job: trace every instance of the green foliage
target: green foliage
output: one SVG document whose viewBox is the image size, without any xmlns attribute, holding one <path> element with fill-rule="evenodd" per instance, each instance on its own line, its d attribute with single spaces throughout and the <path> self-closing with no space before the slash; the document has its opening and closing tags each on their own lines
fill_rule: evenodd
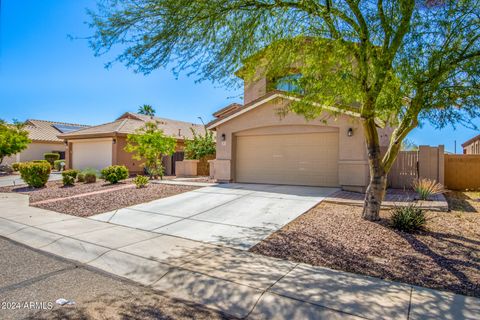
<svg viewBox="0 0 480 320">
<path fill-rule="evenodd" d="M 54 162 L 60 159 L 60 154 L 56 153 L 45 153 L 44 155 L 44 159 L 50 163 L 53 169 L 54 165 Z"/>
<path fill-rule="evenodd" d="M 150 116 L 155 116 L 155 112 L 156 112 L 154 108 L 150 105 L 145 104 L 141 106 L 140 106 L 137 113 Z"/>
<path fill-rule="evenodd" d="M 85 183 L 95 183 L 97 178 L 97 174 L 90 172 L 88 172 L 84 174 L 85 178 Z"/>
<path fill-rule="evenodd" d="M 195 130 L 191 129 L 193 136 L 193 140 L 185 140 L 185 155 L 187 159 L 191 159 L 198 160 L 203 158 L 207 156 L 214 155 L 216 151 L 216 143 L 212 131 L 205 129 L 205 135 L 200 135 L 195 132 Z"/>
<path fill-rule="evenodd" d="M 444 192 L 444 188 L 443 185 L 434 180 L 429 179 L 425 178 L 421 178 L 413 181 L 413 188 L 417 193 L 421 201 L 422 200 L 428 200 L 430 196 L 442 193 Z"/>
<path fill-rule="evenodd" d="M 80 172 L 79 170 L 73 169 L 68 169 L 70 170 L 66 170 L 62 172 L 62 177 L 69 176 L 70 176 L 74 179 L 76 179 L 78 175 Z"/>
<path fill-rule="evenodd" d="M 144 160 L 144 165 L 151 178 L 163 177 L 163 173 L 164 171 L 162 163 L 162 157 L 166 155 L 170 155 L 174 153 L 176 144 L 176 139 L 164 134 L 163 130 L 159 129 L 157 124 L 153 122 L 147 122 L 144 127 L 138 130 L 133 134 L 129 134 L 127 137 L 127 144 L 125 148 L 126 151 L 133 153 L 133 158 L 137 160 Z"/>
<path fill-rule="evenodd" d="M 73 176 L 66 175 L 68 176 L 62 176 L 62 181 L 64 186 L 73 186 L 75 182 L 75 178 L 71 177 Z"/>
<path fill-rule="evenodd" d="M 412 205 L 405 207 L 399 207 L 395 208 L 391 217 L 391 226 L 396 229 L 407 232 L 412 232 L 424 228 L 427 222 L 425 214 L 422 209 L 418 208 Z"/>
<path fill-rule="evenodd" d="M 63 185 L 66 186 L 70 186 L 74 185 L 75 181 L 77 178 L 80 172 L 79 170 L 69 169 L 71 170 L 66 170 L 62 172 L 62 177 Z M 78 181 L 81 182 L 83 181 Z"/>
<path fill-rule="evenodd" d="M 78 172 L 77 178 L 77 182 L 85 182 L 85 176 L 81 171 L 79 174 Z"/>
<path fill-rule="evenodd" d="M 28 162 L 19 164 L 19 170 L 21 177 L 29 187 L 39 188 L 44 187 L 48 180 L 51 170 L 51 165 L 47 162 L 35 163 L 31 162 Z"/>
<path fill-rule="evenodd" d="M 113 184 L 115 184 L 122 180 L 127 179 L 129 175 L 129 171 L 128 171 L 127 167 L 119 165 L 114 165 L 105 168 L 101 170 L 101 172 L 103 179 Z"/>
<path fill-rule="evenodd" d="M 0 164 L 3 162 L 4 158 L 14 155 L 26 149 L 31 142 L 31 141 L 28 137 L 28 132 L 24 128 L 24 124 L 16 122 L 13 124 L 8 124 L 3 120 L 0 119 Z"/>
<path fill-rule="evenodd" d="M 149 178 L 145 176 L 141 175 L 139 175 L 135 177 L 134 180 L 133 180 L 137 188 L 142 188 L 146 186 L 149 182 Z"/>
<path fill-rule="evenodd" d="M 55 170 L 60 171 L 62 167 L 61 164 L 64 163 L 65 165 L 65 160 L 63 159 L 61 160 L 56 160 L 55 159 L 54 164 L 53 166 Z"/>
<path fill-rule="evenodd" d="M 15 171 L 19 171 L 19 166 L 20 168 L 21 163 L 17 162 L 13 163 L 12 162 L 12 166 L 11 164 L 13 170 Z"/>
<path fill-rule="evenodd" d="M 50 163 L 46 160 L 33 160 L 30 162 L 37 163 Z"/>
</svg>

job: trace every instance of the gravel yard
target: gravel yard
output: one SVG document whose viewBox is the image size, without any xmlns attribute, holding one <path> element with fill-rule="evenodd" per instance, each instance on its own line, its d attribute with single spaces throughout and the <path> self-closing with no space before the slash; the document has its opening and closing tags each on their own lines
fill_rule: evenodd
<svg viewBox="0 0 480 320">
<path fill-rule="evenodd" d="M 322 203 L 252 248 L 251 251 L 269 256 L 361 274 L 438 289 L 443 289 L 480 298 L 480 203 L 466 193 L 452 192 L 446 195 L 452 208 L 452 212 L 428 212 L 427 230 L 412 234 L 396 231 L 388 227 L 390 211 L 381 211 L 382 221 L 375 223 L 366 221 L 361 218 L 362 208 L 345 205 Z"/>
<path fill-rule="evenodd" d="M 34 206 L 41 208 L 69 214 L 77 216 L 85 217 L 122 208 L 171 196 L 196 189 L 197 187 L 173 185 L 154 184 L 150 183 L 147 187 L 139 189 L 134 187 L 96 194 L 86 196 L 55 201 L 53 202 L 39 204 Z"/>
<path fill-rule="evenodd" d="M 103 180 L 99 180 L 95 183 L 91 183 L 87 184 L 83 183 L 77 183 L 73 186 L 63 186 L 62 181 L 49 181 L 44 188 L 39 188 L 37 189 L 26 186 L 4 187 L 0 188 L 0 192 L 14 192 L 28 194 L 31 203 L 50 199 L 67 197 L 79 194 L 92 192 L 114 188 L 130 183 L 132 179 L 113 185 Z"/>
<path fill-rule="evenodd" d="M 113 185 L 100 179 L 95 183 L 77 183 L 73 186 L 68 186 L 64 187 L 61 181 L 54 181 L 48 182 L 44 188 L 30 188 L 25 186 L 9 187 L 1 187 L 0 192 L 15 192 L 29 195 L 30 204 L 37 207 L 55 211 L 84 217 L 150 201 L 197 189 L 197 187 L 176 185 L 167 185 L 150 183 L 146 188 L 136 189 L 132 182 L 132 178 Z M 46 203 L 36 203 L 38 202 L 53 199 L 59 199 Z M 99 193 L 77 197 L 80 195 L 94 192 L 101 192 Z"/>
</svg>

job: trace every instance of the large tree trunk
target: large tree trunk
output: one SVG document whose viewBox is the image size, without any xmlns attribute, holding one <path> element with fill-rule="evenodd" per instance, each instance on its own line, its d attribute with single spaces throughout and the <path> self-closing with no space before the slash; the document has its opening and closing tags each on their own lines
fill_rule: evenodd
<svg viewBox="0 0 480 320">
<path fill-rule="evenodd" d="M 365 136 L 365 140 L 368 153 L 370 176 L 370 180 L 366 192 L 363 213 L 363 218 L 372 221 L 379 220 L 379 215 L 382 201 L 383 201 L 386 191 L 387 179 L 387 173 L 383 165 L 381 156 L 379 139 L 377 129 L 373 119 L 368 119 L 364 121 Z"/>
</svg>

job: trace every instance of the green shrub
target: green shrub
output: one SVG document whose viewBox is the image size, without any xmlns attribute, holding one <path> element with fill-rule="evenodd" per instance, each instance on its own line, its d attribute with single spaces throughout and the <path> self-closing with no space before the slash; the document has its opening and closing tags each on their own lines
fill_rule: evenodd
<svg viewBox="0 0 480 320">
<path fill-rule="evenodd" d="M 85 175 L 82 173 L 78 173 L 77 176 L 77 182 L 85 182 Z"/>
<path fill-rule="evenodd" d="M 74 185 L 75 181 L 79 173 L 79 170 L 75 170 L 71 169 L 70 170 L 66 170 L 62 172 L 62 181 L 64 186 L 70 186 Z"/>
<path fill-rule="evenodd" d="M 93 173 L 86 173 L 84 174 L 85 178 L 85 183 L 95 183 L 97 178 L 97 175 Z"/>
<path fill-rule="evenodd" d="M 55 161 L 60 159 L 60 154 L 58 153 L 45 153 L 44 155 L 44 159 L 49 162 L 52 167 L 54 166 L 54 163 Z"/>
<path fill-rule="evenodd" d="M 147 176 L 139 175 L 135 177 L 134 180 L 133 180 L 137 188 L 142 188 L 146 186 L 149 182 L 149 178 Z"/>
<path fill-rule="evenodd" d="M 14 164 L 13 162 L 11 166 L 14 171 L 19 171 L 19 168 L 21 164 L 20 162 L 15 162 Z"/>
<path fill-rule="evenodd" d="M 47 162 L 41 162 L 37 163 L 31 162 L 21 163 L 19 166 L 19 170 L 21 177 L 25 182 L 28 186 L 36 188 L 44 187 L 48 180 L 51 169 L 51 165 Z"/>
<path fill-rule="evenodd" d="M 125 166 L 118 165 L 115 165 L 104 168 L 101 172 L 103 179 L 113 184 L 117 183 L 122 180 L 127 179 L 129 175 L 129 171 L 128 170 Z"/>
<path fill-rule="evenodd" d="M 30 162 L 37 163 L 48 163 L 48 164 L 50 163 L 46 160 L 33 160 Z"/>
<path fill-rule="evenodd" d="M 75 178 L 71 177 L 73 176 L 66 175 L 68 176 L 62 176 L 62 181 L 64 186 L 73 186 L 75 182 Z"/>
<path fill-rule="evenodd" d="M 428 198 L 432 195 L 434 195 L 439 194 L 444 192 L 444 188 L 442 184 L 438 183 L 434 180 L 432 180 L 425 178 L 420 178 L 422 179 L 417 179 L 413 181 L 413 188 L 417 193 L 421 201 L 422 200 L 428 200 Z"/>
<path fill-rule="evenodd" d="M 415 205 L 411 205 L 406 207 L 399 207 L 395 208 L 393 213 L 391 217 L 391 226 L 396 229 L 407 232 L 412 232 L 423 228 L 427 222 L 425 214 L 423 210 L 414 206 Z"/>
<path fill-rule="evenodd" d="M 55 170 L 60 171 L 62 168 L 62 162 L 65 166 L 65 160 L 63 159 L 59 160 L 55 160 L 53 166 Z"/>
</svg>

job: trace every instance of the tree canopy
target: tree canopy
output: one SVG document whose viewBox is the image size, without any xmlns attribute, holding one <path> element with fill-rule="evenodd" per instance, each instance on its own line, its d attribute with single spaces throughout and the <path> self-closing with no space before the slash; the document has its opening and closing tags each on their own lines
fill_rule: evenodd
<svg viewBox="0 0 480 320">
<path fill-rule="evenodd" d="M 3 162 L 4 158 L 14 155 L 26 149 L 31 141 L 28 137 L 28 132 L 24 128 L 24 124 L 16 122 L 13 124 L 8 124 L 3 120 L 0 119 L 0 164 Z"/>
<path fill-rule="evenodd" d="M 101 55 L 115 46 L 123 47 L 123 51 L 116 59 L 138 72 L 148 73 L 158 68 L 173 64 L 175 73 L 183 71 L 196 74 L 199 80 L 209 79 L 229 85 L 235 82 L 234 73 L 241 68 L 246 82 L 261 76 L 275 75 L 289 67 L 302 74 L 303 98 L 289 106 L 289 110 L 313 119 L 323 111 L 322 105 L 343 108 L 355 107 L 361 115 L 370 167 L 370 183 L 366 196 L 364 215 L 367 219 L 377 220 L 386 185 L 386 177 L 400 149 L 403 140 L 421 120 L 430 121 L 436 128 L 451 124 L 475 125 L 473 119 L 479 116 L 480 88 L 479 84 L 480 52 L 480 11 L 479 0 L 448 1 L 444 0 L 340 0 L 215 0 L 201 1 L 179 0 L 101 1 L 96 10 L 90 11 L 90 25 L 94 30 L 90 43 L 96 54 Z M 377 123 L 378 118 L 395 127 L 387 152 L 383 155 L 380 151 Z"/>
<path fill-rule="evenodd" d="M 127 137 L 127 144 L 125 148 L 125 151 L 133 153 L 133 158 L 140 161 L 145 161 L 144 166 L 151 179 L 152 178 L 164 177 L 164 170 L 162 162 L 163 156 L 170 155 L 175 152 L 176 142 L 175 138 L 165 135 L 155 122 L 147 122 L 144 127 L 138 130 L 133 134 L 129 134 Z"/>
<path fill-rule="evenodd" d="M 185 140 L 185 155 L 187 159 L 192 159 L 199 160 L 208 156 L 215 155 L 216 149 L 216 143 L 213 132 L 206 129 L 203 135 L 199 134 L 192 128 L 191 129 L 193 136 L 193 140 Z"/>
<path fill-rule="evenodd" d="M 137 113 L 150 116 L 155 116 L 155 112 L 156 112 L 154 108 L 151 105 L 145 104 L 141 106 L 140 106 Z"/>
</svg>

